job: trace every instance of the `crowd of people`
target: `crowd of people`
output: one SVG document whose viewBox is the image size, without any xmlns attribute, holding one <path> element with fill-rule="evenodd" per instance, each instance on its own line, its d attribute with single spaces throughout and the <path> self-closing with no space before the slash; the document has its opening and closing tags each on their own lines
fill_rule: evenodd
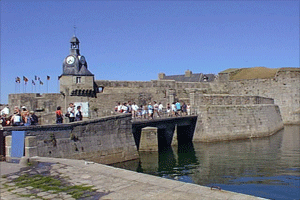
<svg viewBox="0 0 300 200">
<path fill-rule="evenodd" d="M 186 104 L 185 102 L 181 102 L 177 101 L 172 103 L 172 104 L 168 103 L 165 108 L 161 102 L 157 103 L 156 101 L 150 102 L 146 105 L 138 105 L 134 102 L 129 101 L 123 103 L 117 102 L 115 108 L 115 112 L 122 113 L 131 113 L 133 119 L 152 119 L 155 117 L 159 117 L 159 118 L 163 116 L 171 117 L 182 116 L 191 115 L 191 108 L 190 104 Z"/>
<path fill-rule="evenodd" d="M 56 123 L 59 124 L 63 123 L 64 117 L 64 116 L 68 118 L 69 120 L 69 122 L 80 121 L 81 121 L 83 117 L 81 109 L 81 106 L 77 106 L 76 109 L 74 103 L 70 103 L 65 115 L 63 115 L 63 112 L 61 110 L 61 106 L 58 106 L 56 112 Z"/>
<path fill-rule="evenodd" d="M 165 107 L 161 102 L 157 103 L 156 101 L 150 102 L 146 105 L 138 105 L 134 102 L 129 101 L 122 103 L 118 102 L 115 107 L 115 112 L 120 113 L 131 113 L 133 119 L 152 119 L 155 117 L 171 117 L 191 115 L 191 109 L 190 104 L 186 104 L 185 102 L 181 102 L 177 101 L 170 104 L 169 102 Z M 14 109 L 13 114 L 9 116 L 9 107 L 4 108 L 1 112 L 0 125 L 5 126 L 21 126 L 38 125 L 38 118 L 33 111 L 28 111 L 25 106 L 19 107 L 15 106 Z M 63 123 L 66 117 L 70 123 L 76 121 L 81 121 L 83 117 L 80 105 L 75 108 L 74 103 L 70 103 L 66 111 L 66 114 L 63 114 L 61 106 L 58 106 L 55 113 L 56 117 L 56 123 L 59 124 Z"/>
<path fill-rule="evenodd" d="M 13 112 L 14 113 L 10 115 L 9 108 L 7 107 L 1 110 L 0 117 L 0 124 L 2 127 L 7 126 L 22 126 L 37 125 L 39 121 L 39 119 L 35 113 L 34 111 L 28 111 L 26 107 L 24 106 L 23 105 L 20 109 L 18 106 L 15 106 Z M 59 124 L 63 123 L 65 117 L 69 118 L 69 122 L 80 121 L 81 121 L 83 117 L 81 109 L 81 106 L 77 106 L 75 110 L 75 104 L 71 103 L 70 103 L 65 115 L 63 115 L 63 113 L 61 109 L 61 106 L 58 106 L 56 112 L 55 111 L 56 118 L 55 123 Z"/>
<path fill-rule="evenodd" d="M 34 111 L 30 111 L 24 106 L 23 105 L 20 109 L 18 106 L 15 106 L 13 112 L 13 114 L 9 115 L 9 109 L 8 107 L 4 108 L 1 112 L 1 116 L 0 121 L 1 126 L 22 126 L 37 125 L 38 123 L 38 117 L 35 115 Z"/>
</svg>

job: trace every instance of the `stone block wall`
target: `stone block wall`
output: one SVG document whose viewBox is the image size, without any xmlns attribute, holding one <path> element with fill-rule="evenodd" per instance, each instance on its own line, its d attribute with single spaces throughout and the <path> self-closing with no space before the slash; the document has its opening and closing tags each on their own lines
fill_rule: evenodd
<svg viewBox="0 0 300 200">
<path fill-rule="evenodd" d="M 285 124 L 300 124 L 300 114 L 294 111 L 300 110 L 300 68 L 288 68 L 279 70 L 276 75 L 273 79 L 257 79 L 234 81 L 229 81 L 227 86 L 230 94 L 241 95 L 249 95 L 260 96 L 274 99 L 274 103 L 279 106 L 283 120 Z"/>
<path fill-rule="evenodd" d="M 198 106 L 197 108 L 198 116 L 196 128 L 193 141 L 205 142 L 209 142 L 227 140 L 241 139 L 245 139 L 255 137 L 259 137 L 268 136 L 273 134 L 283 128 L 283 124 L 278 105 L 270 104 L 254 104 L 250 105 L 214 105 Z"/>
<path fill-rule="evenodd" d="M 62 158 L 83 159 L 97 162 L 107 164 L 121 162 L 138 158 L 138 154 L 132 133 L 131 115 L 126 114 L 124 115 L 120 115 L 95 119 L 67 124 L 38 126 L 20 127 L 5 127 L 4 130 L 7 140 L 7 155 L 9 158 L 10 152 L 9 136 L 12 130 L 26 131 L 25 150 L 25 156 L 57 157 Z"/>
<path fill-rule="evenodd" d="M 274 100 L 270 98 L 261 97 L 257 96 L 253 96 L 243 95 L 245 96 L 239 95 L 235 95 L 215 94 L 206 94 L 192 93 L 193 99 L 192 105 L 194 106 L 209 105 L 237 105 L 256 104 L 274 104 Z"/>
<path fill-rule="evenodd" d="M 141 134 L 139 149 L 139 151 L 158 151 L 158 143 L 157 128 L 155 127 L 146 127 L 142 129 Z"/>
<path fill-rule="evenodd" d="M 16 94 L 9 94 L 9 107 L 11 112 L 13 112 L 14 106 L 19 106 L 17 107 L 26 106 L 28 110 L 39 110 L 46 113 L 48 112 L 55 111 L 57 107 L 57 106 L 61 104 L 61 102 L 64 102 L 63 97 L 61 94 L 57 93 L 48 93 L 44 94 L 34 93 L 20 93 Z"/>
<path fill-rule="evenodd" d="M 166 104 L 176 100 L 181 100 L 193 104 L 194 97 L 191 93 L 214 94 L 227 94 L 243 96 L 259 96 L 274 99 L 274 103 L 279 106 L 284 123 L 291 124 L 300 123 L 300 68 L 281 68 L 273 79 L 258 79 L 234 81 L 229 81 L 230 73 L 235 73 L 235 71 L 227 73 L 219 74 L 218 80 L 211 82 L 177 82 L 173 80 L 130 81 L 117 81 L 99 80 L 95 81 L 98 86 L 103 88 L 103 92 L 97 94 L 97 98 L 93 98 L 78 96 L 64 96 L 60 94 L 9 94 L 9 105 L 12 110 L 14 105 L 20 106 L 25 105 L 31 110 L 38 108 L 45 110 L 39 114 L 42 116 L 47 113 L 55 111 L 58 105 L 62 106 L 64 112 L 70 102 L 90 102 L 91 117 L 112 115 L 116 102 L 135 102 L 139 105 L 155 101 L 162 102 L 165 107 Z M 44 123 L 49 123 L 55 120 L 53 114 L 51 119 L 46 119 Z M 268 103 L 268 99 L 257 99 L 263 103 Z M 215 99 L 216 103 L 221 99 Z M 228 101 L 223 102 L 230 104 Z"/>
</svg>

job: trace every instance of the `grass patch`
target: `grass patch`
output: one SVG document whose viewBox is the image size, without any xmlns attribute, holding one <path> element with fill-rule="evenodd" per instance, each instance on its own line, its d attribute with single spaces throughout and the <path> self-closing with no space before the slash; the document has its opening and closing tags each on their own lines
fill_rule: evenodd
<svg viewBox="0 0 300 200">
<path fill-rule="evenodd" d="M 16 194 L 19 196 L 24 197 L 28 197 L 35 196 L 37 195 L 31 194 Z"/>
<path fill-rule="evenodd" d="M 55 177 L 49 176 L 37 175 L 29 176 L 26 174 L 23 175 L 13 180 L 18 187 L 26 187 L 30 186 L 34 188 L 39 189 L 43 191 L 50 191 L 51 189 L 52 193 L 54 193 L 65 192 L 70 195 L 74 198 L 77 199 L 82 197 L 86 195 L 84 194 L 90 192 L 94 192 L 93 186 L 79 185 L 70 186 L 60 180 L 53 178 Z"/>
<path fill-rule="evenodd" d="M 263 79 L 274 78 L 276 73 L 278 70 L 278 69 L 262 67 L 256 67 L 252 68 L 244 68 L 240 69 L 235 73 L 231 75 L 230 80 L 235 80 L 252 79 Z"/>
<path fill-rule="evenodd" d="M 5 183 L 4 182 L 3 187 L 7 189 L 8 188 L 12 186 L 10 186 Z"/>
</svg>

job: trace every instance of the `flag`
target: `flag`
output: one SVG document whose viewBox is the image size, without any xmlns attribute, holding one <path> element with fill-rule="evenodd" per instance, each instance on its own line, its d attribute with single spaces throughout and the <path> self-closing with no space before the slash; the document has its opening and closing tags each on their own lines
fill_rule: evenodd
<svg viewBox="0 0 300 200">
<path fill-rule="evenodd" d="M 35 80 L 37 80 L 37 76 L 35 74 Z"/>
<path fill-rule="evenodd" d="M 40 82 L 40 77 L 38 77 L 37 78 Z"/>
<path fill-rule="evenodd" d="M 20 83 L 21 81 L 20 77 L 16 77 L 15 81 L 16 83 Z"/>
<path fill-rule="evenodd" d="M 40 79 L 40 84 L 43 85 L 43 83 Z"/>
<path fill-rule="evenodd" d="M 47 76 L 47 80 L 50 80 L 50 76 Z"/>
<path fill-rule="evenodd" d="M 23 80 L 25 83 L 26 85 L 28 81 L 28 78 L 24 76 L 23 75 Z"/>
<path fill-rule="evenodd" d="M 33 81 L 32 79 L 32 84 L 35 85 L 34 79 Z"/>
</svg>

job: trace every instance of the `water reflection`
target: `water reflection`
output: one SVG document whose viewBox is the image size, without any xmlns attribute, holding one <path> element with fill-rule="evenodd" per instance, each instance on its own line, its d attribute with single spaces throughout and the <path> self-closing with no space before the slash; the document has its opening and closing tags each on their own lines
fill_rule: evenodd
<svg viewBox="0 0 300 200">
<path fill-rule="evenodd" d="M 174 147 L 160 152 L 150 153 L 140 153 L 140 160 L 128 162 L 122 166 L 119 164 L 115 166 L 154 175 L 207 186 L 218 185 L 223 189 L 274 199 L 299 199 L 300 193 L 300 126 L 285 126 L 285 129 L 270 137 L 236 141 L 212 143 L 196 143 L 180 144 Z"/>
</svg>

